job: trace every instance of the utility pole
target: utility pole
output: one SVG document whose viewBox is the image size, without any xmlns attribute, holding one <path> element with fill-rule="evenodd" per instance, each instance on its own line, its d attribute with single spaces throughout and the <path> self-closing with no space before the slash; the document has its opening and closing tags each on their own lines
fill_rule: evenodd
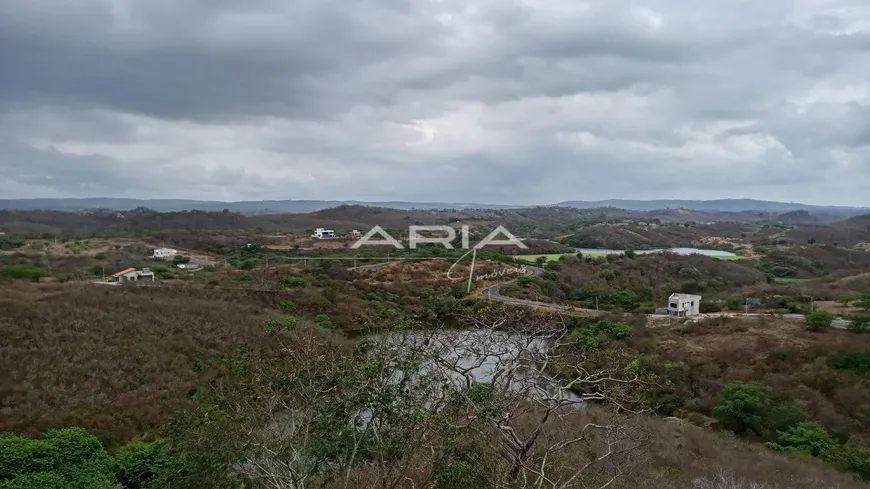
<svg viewBox="0 0 870 489">
<path fill-rule="evenodd" d="M 472 289 L 472 280 L 476 258 L 476 250 L 475 248 L 472 252 L 472 259 L 467 288 L 467 293 L 470 294 Z"/>
</svg>

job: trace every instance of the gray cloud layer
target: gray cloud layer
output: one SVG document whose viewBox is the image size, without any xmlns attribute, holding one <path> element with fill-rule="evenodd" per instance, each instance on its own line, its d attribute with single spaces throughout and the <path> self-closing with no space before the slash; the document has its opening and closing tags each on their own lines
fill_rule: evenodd
<svg viewBox="0 0 870 489">
<path fill-rule="evenodd" d="M 569 199 L 746 197 L 850 205 L 870 205 L 870 7 L 860 0 L 711 0 L 691 3 L 675 0 L 292 0 L 79 0 L 75 2 L 0 0 L 0 197 L 121 196 L 220 199 L 301 198 L 546 203 Z"/>
</svg>

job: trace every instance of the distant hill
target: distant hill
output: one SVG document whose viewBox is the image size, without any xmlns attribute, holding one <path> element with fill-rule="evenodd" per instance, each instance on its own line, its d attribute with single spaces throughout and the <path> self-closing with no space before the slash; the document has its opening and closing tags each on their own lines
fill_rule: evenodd
<svg viewBox="0 0 870 489">
<path fill-rule="evenodd" d="M 642 211 L 651 211 L 665 209 L 685 209 L 701 211 L 737 212 L 752 211 L 758 211 L 774 213 L 785 213 L 803 210 L 815 213 L 835 213 L 841 215 L 856 215 L 870 212 L 870 207 L 822 206 L 793 203 L 747 199 L 691 200 L 631 200 L 613 199 L 598 201 L 565 201 L 555 205 L 567 207 L 584 208 L 614 207 L 629 210 Z"/>
<path fill-rule="evenodd" d="M 819 216 L 811 214 L 808 210 L 799 210 L 797 211 L 793 211 L 781 214 L 775 218 L 775 220 L 784 224 L 794 225 L 801 224 L 817 224 L 823 222 Z"/>
<path fill-rule="evenodd" d="M 522 207 L 513 205 L 489 205 L 469 203 L 430 203 L 397 201 L 375 202 L 308 200 L 275 200 L 230 202 L 175 199 L 137 199 L 115 198 L 84 198 L 80 199 L 26 199 L 0 200 L 0 210 L 52 210 L 73 212 L 98 208 L 123 211 L 143 207 L 162 212 L 172 212 L 196 210 L 218 212 L 226 209 L 230 211 L 250 215 L 314 212 L 343 205 L 361 205 L 405 210 L 418 209 L 422 210 L 445 209 L 473 209 L 477 208 L 496 209 L 504 209 Z"/>
<path fill-rule="evenodd" d="M 0 200 L 0 210 L 35 210 L 80 211 L 97 208 L 124 211 L 142 207 L 162 212 L 171 212 L 197 210 L 206 211 L 218 211 L 227 210 L 248 215 L 253 215 L 314 212 L 343 205 L 360 205 L 404 210 L 467 209 L 511 209 L 528 208 L 534 206 L 469 203 L 388 201 L 374 202 L 324 200 L 275 200 L 231 202 L 172 199 L 85 198 L 81 199 L 28 199 Z M 709 212 L 727 212 L 736 213 L 752 211 L 780 214 L 796 211 L 807 211 L 813 213 L 823 213 L 845 217 L 870 213 L 870 208 L 831 206 L 819 206 L 747 199 L 697 200 L 630 200 L 614 199 L 598 201 L 567 201 L 556 204 L 540 204 L 546 206 L 575 208 L 579 209 L 612 208 L 634 211 L 687 210 Z"/>
</svg>

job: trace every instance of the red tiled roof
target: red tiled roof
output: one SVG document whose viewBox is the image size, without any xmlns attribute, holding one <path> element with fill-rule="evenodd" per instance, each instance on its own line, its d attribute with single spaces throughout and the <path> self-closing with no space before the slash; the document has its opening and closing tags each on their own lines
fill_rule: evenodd
<svg viewBox="0 0 870 489">
<path fill-rule="evenodd" d="M 130 268 L 126 269 L 114 274 L 113 277 L 118 277 L 134 271 L 137 270 L 134 268 Z"/>
</svg>

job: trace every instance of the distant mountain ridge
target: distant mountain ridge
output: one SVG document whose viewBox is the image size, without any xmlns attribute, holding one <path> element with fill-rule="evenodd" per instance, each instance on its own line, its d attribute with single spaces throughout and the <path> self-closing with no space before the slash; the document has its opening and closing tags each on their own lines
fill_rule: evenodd
<svg viewBox="0 0 870 489">
<path fill-rule="evenodd" d="M 83 198 L 77 199 L 16 199 L 0 200 L 0 210 L 49 210 L 74 212 L 98 208 L 122 211 L 145 207 L 161 212 L 189 211 L 194 210 L 219 212 L 225 210 L 250 215 L 293 213 L 307 213 L 344 205 L 360 205 L 407 210 L 466 209 L 502 209 L 539 207 L 567 207 L 586 209 L 609 207 L 633 211 L 651 211 L 669 209 L 683 209 L 699 211 L 737 212 L 754 211 L 772 213 L 783 213 L 802 211 L 850 216 L 870 213 L 870 207 L 825 206 L 746 199 L 692 200 L 632 200 L 616 199 L 593 201 L 565 201 L 555 204 L 543 204 L 536 206 L 524 205 L 433 202 L 388 201 L 376 202 L 325 200 L 273 200 L 232 202 L 173 199 Z"/>
<path fill-rule="evenodd" d="M 870 207 L 827 206 L 748 199 L 689 200 L 634 200 L 613 199 L 597 201 L 565 201 L 555 205 L 567 207 L 582 208 L 614 207 L 627 210 L 642 211 L 651 211 L 672 208 L 679 208 L 700 211 L 738 212 L 749 211 L 758 211 L 776 213 L 784 213 L 805 210 L 809 212 L 842 212 L 846 213 L 863 212 L 870 212 Z"/>
</svg>

